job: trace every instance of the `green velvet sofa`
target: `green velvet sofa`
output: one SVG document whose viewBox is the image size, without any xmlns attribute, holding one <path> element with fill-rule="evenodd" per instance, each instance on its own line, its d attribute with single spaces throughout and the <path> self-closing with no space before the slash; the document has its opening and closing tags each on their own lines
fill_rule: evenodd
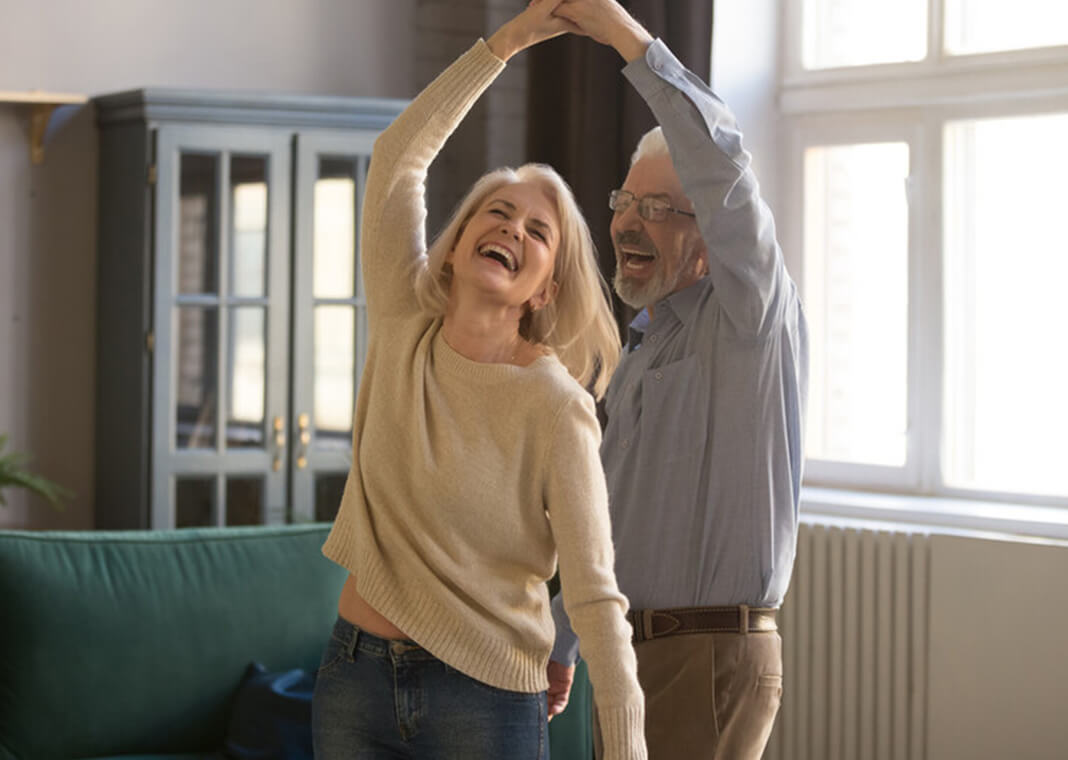
<svg viewBox="0 0 1068 760">
<path fill-rule="evenodd" d="M 336 600 L 345 573 L 319 553 L 328 525 L 309 525 L 115 532 L 99 531 L 69 532 L 0 531 L 0 760 L 96 759 L 183 760 L 224 758 L 223 750 L 234 701 L 251 662 L 259 662 L 273 673 L 301 669 L 313 674 L 336 613 Z M 584 672 L 579 676 L 569 709 L 550 724 L 552 760 L 586 760 L 591 756 L 589 714 L 591 694 Z"/>
</svg>

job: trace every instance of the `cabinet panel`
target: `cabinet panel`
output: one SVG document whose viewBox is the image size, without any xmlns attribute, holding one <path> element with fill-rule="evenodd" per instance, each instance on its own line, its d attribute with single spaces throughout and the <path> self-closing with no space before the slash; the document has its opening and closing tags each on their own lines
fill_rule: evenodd
<svg viewBox="0 0 1068 760">
<path fill-rule="evenodd" d="M 153 385 L 152 525 L 156 526 L 261 522 L 284 520 L 287 505 L 285 461 L 288 442 L 284 432 L 288 401 L 290 257 L 287 235 L 291 197 L 290 133 L 286 130 L 167 125 L 157 131 L 157 157 L 154 304 L 155 339 Z M 179 511 L 180 494 L 188 491 L 185 475 L 212 473 L 211 506 Z M 259 499 L 248 498 L 255 489 L 234 490 L 234 483 L 247 481 L 254 472 L 261 481 Z M 244 495 L 231 506 L 242 516 L 230 516 L 231 495 Z M 258 500 L 259 519 L 250 505 Z"/>
<path fill-rule="evenodd" d="M 359 260 L 359 229 L 363 187 L 374 139 L 407 104 L 398 100 L 153 89 L 128 91 L 94 98 L 100 131 L 100 230 L 98 292 L 97 490 L 96 523 L 101 528 L 158 528 L 332 519 L 351 463 L 352 416 L 366 349 L 367 324 Z"/>
<path fill-rule="evenodd" d="M 293 419 L 298 431 L 297 446 L 291 455 L 291 490 L 296 519 L 333 519 L 345 475 L 351 465 L 352 422 L 359 379 L 366 354 L 366 308 L 359 259 L 359 228 L 365 178 L 376 132 L 370 131 L 331 132 L 326 130 L 301 132 L 297 137 L 293 319 L 294 334 L 308 338 L 294 343 L 293 380 Z"/>
</svg>

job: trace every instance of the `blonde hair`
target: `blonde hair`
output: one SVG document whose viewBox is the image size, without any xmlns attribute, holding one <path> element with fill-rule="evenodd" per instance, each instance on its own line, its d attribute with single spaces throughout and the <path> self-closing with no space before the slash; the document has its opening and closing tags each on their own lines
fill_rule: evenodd
<svg viewBox="0 0 1068 760">
<path fill-rule="evenodd" d="M 451 268 L 446 266 L 446 256 L 459 239 L 466 224 L 488 196 L 504 186 L 519 183 L 530 183 L 539 187 L 555 205 L 559 226 L 559 240 L 552 278 L 558 288 L 553 298 L 544 307 L 527 313 L 520 321 L 520 334 L 525 340 L 550 348 L 577 381 L 591 390 L 596 398 L 601 398 L 619 360 L 620 342 L 618 330 L 610 308 L 608 287 L 598 268 L 595 249 L 588 227 L 569 187 L 555 170 L 545 164 L 527 164 L 515 169 L 507 167 L 488 172 L 475 183 L 461 202 L 443 230 L 430 246 L 425 257 L 419 259 L 414 279 L 416 296 L 421 307 L 433 316 L 442 316 L 446 310 L 451 280 Z"/>
</svg>

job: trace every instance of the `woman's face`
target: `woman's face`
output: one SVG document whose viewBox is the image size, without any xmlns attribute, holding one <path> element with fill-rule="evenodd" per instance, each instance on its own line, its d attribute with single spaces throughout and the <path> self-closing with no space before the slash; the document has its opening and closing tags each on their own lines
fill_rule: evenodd
<svg viewBox="0 0 1068 760">
<path fill-rule="evenodd" d="M 560 235 L 559 224 L 554 204 L 539 186 L 528 182 L 520 182 L 502 187 L 488 195 L 469 218 L 459 239 L 446 257 L 453 269 L 451 288 L 469 290 L 502 305 L 521 307 L 529 301 L 533 309 L 545 305 L 552 294 L 552 277 Z"/>
</svg>

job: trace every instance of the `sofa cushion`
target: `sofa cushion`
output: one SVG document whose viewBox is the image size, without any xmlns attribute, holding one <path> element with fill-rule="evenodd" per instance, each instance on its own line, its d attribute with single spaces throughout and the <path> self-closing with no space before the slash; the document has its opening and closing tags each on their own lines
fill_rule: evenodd
<svg viewBox="0 0 1068 760">
<path fill-rule="evenodd" d="M 312 699 L 315 681 L 314 675 L 300 668 L 281 672 L 269 672 L 261 663 L 252 663 L 249 668 L 234 700 L 225 742 L 223 755 L 230 760 L 313 760 L 312 731 Z"/>
<path fill-rule="evenodd" d="M 260 661 L 273 670 L 301 668 L 314 672 L 336 615 L 336 601 L 346 573 L 319 553 L 329 526 L 318 524 L 144 532 L 52 532 L 0 531 L 0 714 L 0 753 L 23 759 L 90 757 L 129 754 L 179 754 L 217 750 L 223 743 L 231 701 L 250 661 Z"/>
</svg>

